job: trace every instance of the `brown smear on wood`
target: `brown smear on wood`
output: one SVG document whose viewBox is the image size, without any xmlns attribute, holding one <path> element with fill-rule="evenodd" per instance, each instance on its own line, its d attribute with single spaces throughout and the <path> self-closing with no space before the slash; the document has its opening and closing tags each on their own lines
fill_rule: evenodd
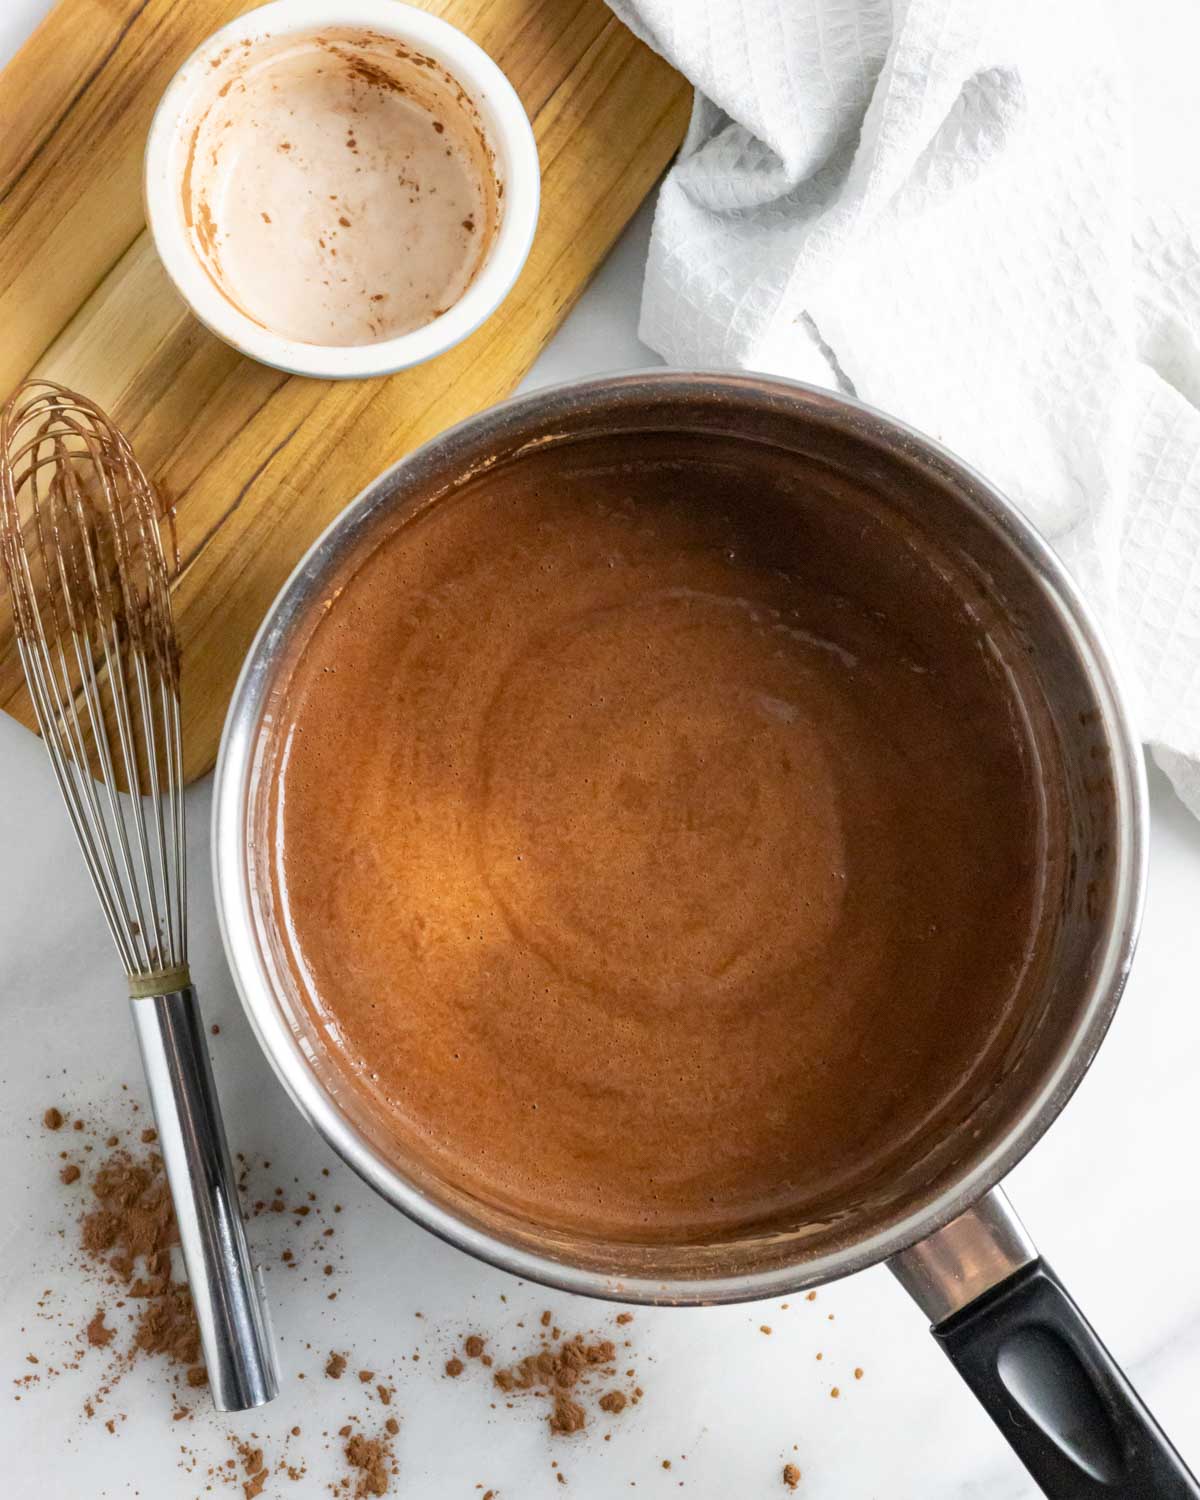
<svg viewBox="0 0 1200 1500">
<path fill-rule="evenodd" d="M 444 0 L 427 7 L 463 27 L 508 73 L 534 123 L 543 172 L 541 222 L 526 269 L 501 309 L 465 343 L 429 364 L 384 380 L 336 383 L 291 378 L 247 361 L 200 327 L 175 294 L 142 227 L 140 176 L 145 132 L 156 101 L 175 69 L 205 36 L 248 5 L 215 0 L 191 7 L 166 0 L 62 0 L 0 78 L 0 112 L 15 124 L 0 143 L 0 297 L 5 339 L 0 352 L 0 396 L 32 370 L 83 390 L 111 413 L 175 515 L 180 558 L 172 589 L 183 660 L 185 777 L 191 781 L 211 767 L 230 691 L 255 629 L 293 564 L 330 519 L 384 467 L 459 419 L 505 396 L 528 368 L 673 153 L 685 126 L 691 93 L 682 80 L 628 32 L 599 0 L 564 8 L 558 0 Z M 5 601 L 0 601 L 0 707 L 31 723 Z"/>
</svg>

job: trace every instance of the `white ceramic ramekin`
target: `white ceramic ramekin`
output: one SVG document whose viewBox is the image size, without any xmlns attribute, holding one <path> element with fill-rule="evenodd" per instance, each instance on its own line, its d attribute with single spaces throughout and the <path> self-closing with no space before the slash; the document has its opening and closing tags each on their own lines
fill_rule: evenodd
<svg viewBox="0 0 1200 1500">
<path fill-rule="evenodd" d="M 540 177 L 536 146 L 529 121 L 514 89 L 492 59 L 463 33 L 446 22 L 400 0 L 274 0 L 230 22 L 204 42 L 181 67 L 161 99 L 149 131 L 145 156 L 144 189 L 147 220 L 167 274 L 200 321 L 234 348 L 257 361 L 299 375 L 338 379 L 376 377 L 410 367 L 444 352 L 474 331 L 503 301 L 523 267 L 531 245 L 538 216 Z M 496 177 L 504 185 L 500 220 L 486 259 L 462 297 L 433 322 L 409 333 L 366 345 L 328 346 L 292 340 L 274 333 L 246 315 L 219 291 L 195 252 L 184 214 L 183 181 L 189 148 L 188 135 L 195 93 L 220 55 L 231 46 L 335 27 L 380 33 L 435 59 L 462 86 L 477 110 L 495 158 Z"/>
</svg>

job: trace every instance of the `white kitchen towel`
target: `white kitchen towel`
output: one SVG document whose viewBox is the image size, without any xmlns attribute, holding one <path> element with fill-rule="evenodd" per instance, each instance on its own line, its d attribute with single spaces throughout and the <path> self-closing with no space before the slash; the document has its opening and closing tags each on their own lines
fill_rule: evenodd
<svg viewBox="0 0 1200 1500">
<path fill-rule="evenodd" d="M 1200 7 L 1191 0 L 1147 0 L 1107 8 L 1101 0 L 608 0 L 617 14 L 697 85 L 694 113 L 683 148 L 659 195 L 645 283 L 640 335 L 672 365 L 755 368 L 846 389 L 938 438 L 1004 488 L 1055 544 L 1090 597 L 1122 659 L 1142 734 L 1192 810 L 1200 814 L 1200 176 L 1194 162 L 1200 134 Z"/>
</svg>

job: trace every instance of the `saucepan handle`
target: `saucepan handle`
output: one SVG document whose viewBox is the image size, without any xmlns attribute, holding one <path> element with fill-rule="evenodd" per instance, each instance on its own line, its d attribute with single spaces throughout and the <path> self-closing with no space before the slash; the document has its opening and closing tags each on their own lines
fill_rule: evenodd
<svg viewBox="0 0 1200 1500">
<path fill-rule="evenodd" d="M 1002 1192 L 997 1189 L 937 1234 L 893 1258 L 890 1268 L 931 1319 L 931 1332 L 1044 1493 L 1053 1500 L 1180 1500 L 1200 1496 L 1200 1486 L 1058 1278 L 1039 1255 Z"/>
</svg>

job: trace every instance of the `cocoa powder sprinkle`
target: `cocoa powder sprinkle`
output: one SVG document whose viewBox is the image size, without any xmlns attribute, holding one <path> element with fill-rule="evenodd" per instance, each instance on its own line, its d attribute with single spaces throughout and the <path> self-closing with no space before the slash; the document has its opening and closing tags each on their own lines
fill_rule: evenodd
<svg viewBox="0 0 1200 1500">
<path fill-rule="evenodd" d="M 583 1429 L 586 1425 L 586 1413 L 580 1404 L 559 1391 L 554 1398 L 554 1405 L 549 1417 L 549 1424 L 551 1432 L 556 1435 L 570 1435 Z"/>
<path fill-rule="evenodd" d="M 370 1497 L 386 1495 L 389 1489 L 389 1454 L 386 1439 L 369 1439 L 361 1434 L 354 1434 L 349 1438 L 344 1451 L 347 1462 L 359 1477 L 354 1492 L 355 1497 Z"/>
<path fill-rule="evenodd" d="M 242 1487 L 245 1500 L 256 1500 L 262 1493 L 269 1476 L 269 1469 L 264 1461 L 263 1449 L 247 1443 L 239 1443 L 238 1448 L 244 1471 L 248 1477 Z"/>
<path fill-rule="evenodd" d="M 106 1315 L 105 1309 L 99 1308 L 86 1327 L 86 1338 L 89 1346 L 102 1348 L 107 1346 L 115 1336 L 115 1331 L 107 1326 L 105 1321 Z"/>
<path fill-rule="evenodd" d="M 199 1335 L 192 1298 L 187 1286 L 173 1280 L 170 1252 L 178 1237 L 172 1204 L 161 1157 L 155 1152 L 138 1159 L 118 1150 L 96 1169 L 91 1185 L 96 1204 L 81 1220 L 81 1239 L 85 1252 L 108 1267 L 126 1287 L 126 1295 L 143 1303 L 134 1333 L 134 1350 L 165 1358 L 174 1365 L 201 1366 Z"/>
<path fill-rule="evenodd" d="M 551 1406 L 547 1419 L 552 1435 L 568 1436 L 586 1427 L 587 1413 L 579 1398 L 584 1387 L 598 1375 L 613 1376 L 616 1350 L 612 1340 L 600 1339 L 588 1343 L 581 1334 L 555 1344 L 544 1340 L 542 1349 L 493 1374 L 493 1384 L 506 1395 L 530 1392 L 550 1398 Z M 614 1412 L 622 1410 L 628 1399 L 621 1392 L 609 1392 L 599 1403 L 604 1410 Z M 610 1398 L 621 1397 L 619 1403 Z"/>
</svg>

